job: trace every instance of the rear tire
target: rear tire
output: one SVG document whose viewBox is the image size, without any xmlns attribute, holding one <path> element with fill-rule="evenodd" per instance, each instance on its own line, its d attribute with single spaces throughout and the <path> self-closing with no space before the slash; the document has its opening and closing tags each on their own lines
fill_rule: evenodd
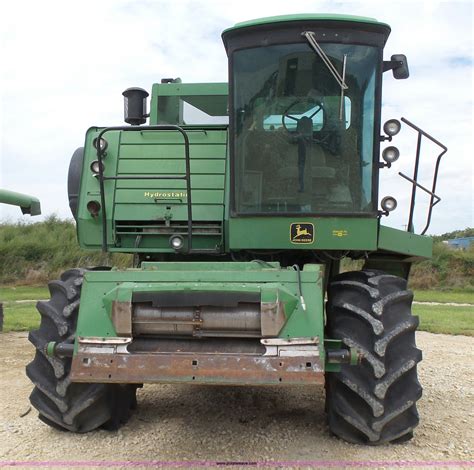
<svg viewBox="0 0 474 470">
<path fill-rule="evenodd" d="M 30 332 L 29 340 L 36 348 L 35 358 L 26 368 L 26 373 L 35 386 L 30 396 L 31 403 L 38 410 L 40 419 L 53 428 L 80 433 L 88 432 L 102 426 L 108 429 L 117 429 L 128 420 L 130 411 L 136 404 L 136 385 L 70 383 L 71 358 L 50 357 L 46 353 L 46 345 L 52 341 L 57 342 L 74 341 L 84 269 L 72 269 L 63 273 L 60 280 L 48 283 L 51 296 L 50 301 L 39 301 L 36 306 L 41 316 L 40 329 Z"/>
<path fill-rule="evenodd" d="M 327 318 L 327 338 L 342 340 L 344 345 L 358 349 L 364 357 L 360 365 L 342 365 L 340 373 L 326 373 L 326 406 L 330 431 L 339 437 L 352 443 L 375 445 L 392 442 L 404 442 L 412 438 L 414 429 L 419 421 L 416 403 L 423 393 L 417 377 L 417 365 L 422 356 L 415 343 L 415 331 L 418 325 L 418 318 L 411 315 L 412 292 L 408 290 L 406 280 L 380 271 L 365 270 L 340 274 L 332 279 L 328 287 Z"/>
</svg>

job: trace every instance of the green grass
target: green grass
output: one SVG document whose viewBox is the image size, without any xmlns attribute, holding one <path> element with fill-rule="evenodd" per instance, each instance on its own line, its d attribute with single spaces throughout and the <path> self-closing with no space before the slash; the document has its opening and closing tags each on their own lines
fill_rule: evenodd
<svg viewBox="0 0 474 470">
<path fill-rule="evenodd" d="M 413 306 L 413 313 L 419 316 L 420 320 L 419 330 L 434 333 L 441 333 L 455 335 L 461 335 L 474 336 L 474 307 L 461 307 L 437 305 L 422 305 L 418 304 Z"/>
<path fill-rule="evenodd" d="M 474 307 L 458 307 L 438 305 L 422 305 L 418 304 L 413 306 L 413 314 L 420 316 L 420 330 L 435 333 L 442 333 L 446 334 L 474 336 Z M 40 318 L 39 314 L 36 310 L 34 303 L 19 304 L 17 303 L 9 302 L 4 305 L 4 331 L 27 331 L 38 327 Z"/>
<path fill-rule="evenodd" d="M 421 261 L 414 263 L 410 272 L 409 286 L 414 289 L 427 290 L 434 289 L 439 290 L 474 291 L 474 244 L 468 250 L 455 250 L 440 242 L 434 243 L 432 259 Z"/>
<path fill-rule="evenodd" d="M 109 254 L 98 251 L 91 251 L 81 250 L 78 244 L 76 236 L 76 227 L 73 221 L 60 219 L 55 216 L 51 216 L 42 222 L 32 223 L 19 222 L 14 224 L 0 223 L 0 282 L 4 284 L 40 285 L 51 279 L 57 279 L 62 272 L 73 267 L 86 267 L 106 265 L 122 267 L 130 267 L 132 262 L 132 256 L 125 253 Z"/>
<path fill-rule="evenodd" d="M 423 290 L 415 290 L 415 300 L 421 302 L 460 303 L 469 303 L 474 305 L 474 292 L 464 291 L 445 291 Z M 46 286 L 9 286 L 7 287 L 0 287 L 0 302 L 5 302 L 19 300 L 36 300 L 49 298 L 49 292 Z"/>
<path fill-rule="evenodd" d="M 15 304 L 11 303 L 4 306 L 4 325 L 3 330 L 4 332 L 15 331 L 27 331 L 35 329 L 39 326 L 40 316 L 36 308 L 34 303 L 20 304 Z"/>
<path fill-rule="evenodd" d="M 469 303 L 474 305 L 474 292 L 466 291 L 460 291 L 456 290 L 448 291 L 420 290 L 414 290 L 415 296 L 415 301 L 424 302 L 457 303 Z"/>
<path fill-rule="evenodd" d="M 45 299 L 49 298 L 49 292 L 46 286 L 9 286 L 7 287 L 0 287 L 0 302 L 4 302 L 20 300 L 36 300 Z"/>
</svg>

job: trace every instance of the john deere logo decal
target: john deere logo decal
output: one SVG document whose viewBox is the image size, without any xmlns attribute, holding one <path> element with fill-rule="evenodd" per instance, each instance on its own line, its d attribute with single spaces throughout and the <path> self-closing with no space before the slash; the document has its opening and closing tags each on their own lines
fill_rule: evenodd
<svg viewBox="0 0 474 470">
<path fill-rule="evenodd" d="M 292 223 L 290 226 L 290 239 L 291 243 L 298 244 L 309 244 L 314 242 L 314 225 L 311 223 Z"/>
</svg>

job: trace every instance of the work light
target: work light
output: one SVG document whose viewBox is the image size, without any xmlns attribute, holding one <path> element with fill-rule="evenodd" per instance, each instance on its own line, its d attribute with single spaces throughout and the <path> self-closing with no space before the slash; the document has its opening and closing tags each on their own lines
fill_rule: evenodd
<svg viewBox="0 0 474 470">
<path fill-rule="evenodd" d="M 382 209 L 387 212 L 390 212 L 396 209 L 397 205 L 397 203 L 396 199 L 390 196 L 387 196 L 382 199 L 381 204 Z"/>
<path fill-rule="evenodd" d="M 101 206 L 99 202 L 95 200 L 93 200 L 88 202 L 86 207 L 88 211 L 92 216 L 93 217 L 97 217 L 99 212 L 101 208 Z"/>
<path fill-rule="evenodd" d="M 173 249 L 177 251 L 182 249 L 184 245 L 184 240 L 182 236 L 180 235 L 172 235 L 169 240 L 170 245 Z"/>
<path fill-rule="evenodd" d="M 389 146 L 383 150 L 382 155 L 383 160 L 389 164 L 393 163 L 393 162 L 397 161 L 400 155 L 400 152 L 397 148 L 393 146 Z"/>
<path fill-rule="evenodd" d="M 97 176 L 99 174 L 100 170 L 100 164 L 98 160 L 95 160 L 91 163 L 90 168 L 91 170 L 94 175 L 95 176 Z M 101 164 L 102 172 L 103 172 L 105 168 L 104 164 L 103 163 Z"/>
<path fill-rule="evenodd" d="M 399 133 L 399 132 L 401 128 L 401 123 L 396 119 L 391 119 L 387 121 L 386 121 L 383 127 L 384 132 L 389 136 L 392 137 Z"/>
<path fill-rule="evenodd" d="M 107 148 L 108 147 L 108 143 L 104 138 L 100 138 L 100 142 L 99 143 L 101 152 L 103 153 Z M 98 138 L 94 138 L 93 143 L 94 148 L 98 149 Z"/>
</svg>

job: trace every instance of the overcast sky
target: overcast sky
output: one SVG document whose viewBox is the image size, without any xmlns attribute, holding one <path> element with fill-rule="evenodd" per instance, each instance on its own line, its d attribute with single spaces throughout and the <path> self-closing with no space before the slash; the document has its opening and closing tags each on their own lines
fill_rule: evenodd
<svg viewBox="0 0 474 470">
<path fill-rule="evenodd" d="M 1 36 L 0 109 L 0 187 L 28 193 L 40 198 L 44 216 L 54 213 L 62 217 L 70 217 L 66 187 L 68 164 L 73 151 L 83 144 L 85 132 L 91 125 L 121 125 L 123 116 L 123 90 L 130 86 L 139 86 L 151 91 L 151 85 L 164 77 L 181 77 L 184 82 L 227 81 L 227 60 L 220 36 L 222 30 L 240 21 L 266 16 L 294 13 L 341 13 L 374 17 L 391 25 L 392 32 L 385 49 L 385 59 L 396 53 L 407 54 L 411 77 L 407 80 L 394 80 L 390 72 L 384 75 L 383 119 L 406 117 L 446 145 L 449 149 L 441 164 L 437 192 L 442 200 L 434 210 L 433 221 L 429 233 L 435 234 L 473 226 L 473 49 L 472 2 L 396 1 L 331 2 L 301 0 L 295 3 L 286 0 L 256 1 L 101 0 L 61 1 L 33 1 L 3 2 L 0 23 Z M 399 207 L 384 223 L 402 229 L 408 216 L 408 195 L 411 185 L 397 175 L 399 170 L 411 174 L 416 144 L 416 133 L 405 126 L 393 143 L 401 149 L 401 159 L 390 169 L 382 170 L 380 197 L 390 194 L 398 199 Z M 436 147 L 424 145 L 422 151 L 421 182 L 430 186 L 436 154 Z M 20 219 L 20 209 L 2 205 L 0 209 L 0 221 Z M 421 195 L 415 228 L 421 229 L 428 199 Z"/>
</svg>

